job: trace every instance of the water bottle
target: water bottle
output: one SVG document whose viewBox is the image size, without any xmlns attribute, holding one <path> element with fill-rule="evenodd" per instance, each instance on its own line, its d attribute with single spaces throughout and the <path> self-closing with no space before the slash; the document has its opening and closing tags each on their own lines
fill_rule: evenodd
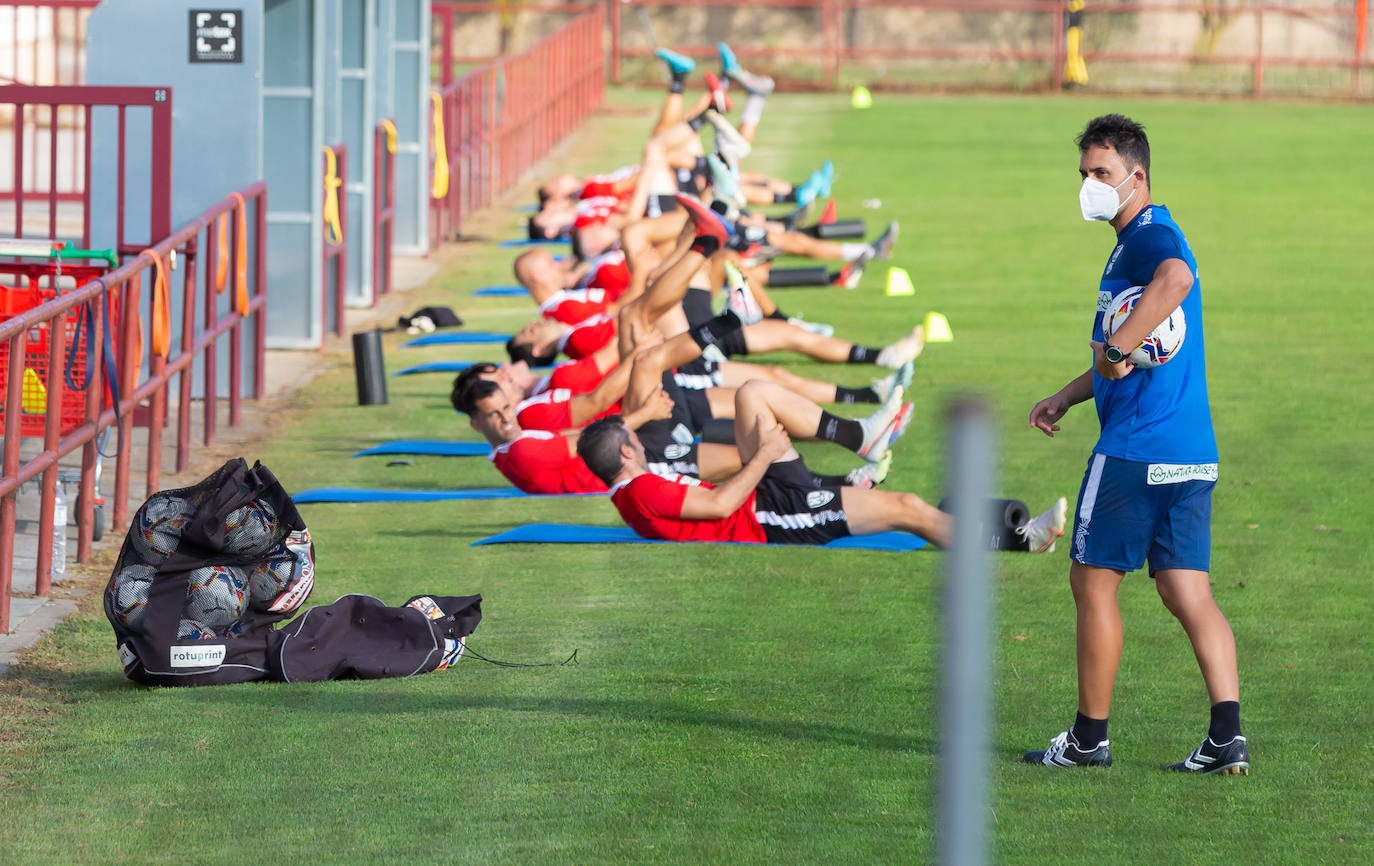
<svg viewBox="0 0 1374 866">
<path fill-rule="evenodd" d="M 51 566 L 51 576 L 54 581 L 65 579 L 66 537 L 66 530 L 68 506 L 62 483 L 58 482 L 56 486 L 56 490 L 53 514 L 53 532 Z"/>
</svg>

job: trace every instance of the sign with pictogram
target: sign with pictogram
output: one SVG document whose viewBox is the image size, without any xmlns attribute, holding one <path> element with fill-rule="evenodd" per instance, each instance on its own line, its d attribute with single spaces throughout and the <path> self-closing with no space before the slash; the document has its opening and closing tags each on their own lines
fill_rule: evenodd
<svg viewBox="0 0 1374 866">
<path fill-rule="evenodd" d="M 189 63 L 242 63 L 242 9 L 191 9 L 189 13 Z"/>
</svg>

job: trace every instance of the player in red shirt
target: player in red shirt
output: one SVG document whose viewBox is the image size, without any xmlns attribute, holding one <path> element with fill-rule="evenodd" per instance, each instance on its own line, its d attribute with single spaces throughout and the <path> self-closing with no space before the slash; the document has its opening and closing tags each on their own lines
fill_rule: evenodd
<svg viewBox="0 0 1374 866">
<path fill-rule="evenodd" d="M 575 434 L 556 431 L 523 429 L 514 408 L 496 382 L 474 379 L 472 386 L 454 395 L 455 408 L 469 415 L 470 426 L 494 446 L 490 458 L 497 469 L 520 490 L 534 494 L 557 494 L 603 492 L 607 487 L 590 472 L 575 452 Z M 639 409 L 624 416 L 625 422 L 641 429 L 668 417 L 672 410 L 671 401 L 665 396 L 656 396 Z"/>
<path fill-rule="evenodd" d="M 717 485 L 651 473 L 639 437 L 614 415 L 588 426 L 579 437 L 577 451 L 592 472 L 609 486 L 612 500 L 625 522 L 641 536 L 653 539 L 789 544 L 825 544 L 837 538 L 896 530 L 914 533 L 941 547 L 948 544 L 952 535 L 952 518 L 914 494 L 851 487 L 815 486 L 799 454 L 793 449 L 784 428 L 765 406 L 745 399 L 737 409 L 736 438 L 743 464 L 740 471 Z M 1067 504 L 1062 497 L 1046 512 L 1001 535 L 997 545 L 1002 549 L 1046 552 L 1063 533 Z"/>
</svg>

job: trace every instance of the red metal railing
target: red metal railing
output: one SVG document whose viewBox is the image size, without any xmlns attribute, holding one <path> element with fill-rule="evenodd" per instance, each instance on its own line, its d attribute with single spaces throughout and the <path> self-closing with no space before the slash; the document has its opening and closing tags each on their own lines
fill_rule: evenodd
<svg viewBox="0 0 1374 866">
<path fill-rule="evenodd" d="M 449 172 L 447 189 L 442 196 L 431 197 L 430 218 L 431 244 L 457 238 L 463 216 L 490 203 L 495 195 L 511 187 L 567 133 L 601 103 L 605 86 L 605 59 L 602 41 L 604 21 L 603 11 L 599 7 L 572 19 L 559 30 L 520 54 L 490 62 L 443 86 L 440 117 Z M 431 171 L 440 162 L 431 154 Z"/>
<path fill-rule="evenodd" d="M 978 64 L 991 62 L 1028 64 L 1039 73 L 1030 76 L 1030 86 L 1060 88 L 1065 57 L 1065 3 L 1054 0 L 750 0 L 749 9 L 788 11 L 819 18 L 819 22 L 801 22 L 796 30 L 808 38 L 792 45 L 764 44 L 730 33 L 678 33 L 660 21 L 655 39 L 687 55 L 702 58 L 715 57 L 714 38 L 727 39 L 743 61 L 766 64 L 770 72 L 793 88 L 841 87 L 847 66 L 864 61 L 904 61 Z M 1351 95 L 1362 95 L 1360 71 L 1374 67 L 1374 60 L 1366 56 L 1368 26 L 1365 0 L 1355 0 L 1339 6 L 1257 4 L 1218 6 L 1199 3 L 1088 3 L 1086 10 L 1084 59 L 1105 64 L 1203 66 L 1240 66 L 1250 69 L 1249 91 L 1256 96 L 1264 95 L 1266 68 L 1349 70 Z M 1137 51 L 1105 46 L 1111 26 L 1094 24 L 1128 16 L 1193 16 L 1221 12 L 1250 23 L 1249 49 L 1202 54 L 1192 50 Z M 912 36 L 886 46 L 852 44 L 855 16 L 901 12 L 992 24 L 999 15 L 1029 17 L 1023 38 L 1000 44 L 993 42 L 994 26 L 972 26 L 967 29 L 987 38 L 928 40 Z M 609 3 L 611 81 L 624 81 L 623 60 L 652 58 L 655 47 L 649 39 L 627 34 L 623 16 L 646 16 L 650 10 L 670 7 L 737 8 L 735 0 L 617 0 Z M 1289 45 L 1280 52 L 1266 42 L 1266 21 L 1325 22 L 1343 33 L 1326 41 L 1332 45 L 1349 45 L 1308 56 Z M 808 80 L 787 73 L 804 65 L 817 74 Z M 990 80 L 975 73 L 968 81 L 970 87 L 987 87 Z M 1172 89 L 1211 90 L 1183 85 Z M 932 32 L 938 32 L 938 24 L 925 23 Z"/>
<path fill-rule="evenodd" d="M 99 0 L 0 0 L 0 84 L 22 84 L 42 86 L 83 84 L 85 71 L 86 20 Z M 62 200 L 74 200 L 80 187 L 82 166 L 76 153 L 61 143 L 84 136 L 85 115 L 78 110 L 69 108 L 53 116 L 40 115 L 30 119 L 25 134 L 32 148 L 39 139 L 52 138 L 59 143 L 58 152 L 63 158 L 57 166 L 58 197 Z M 24 188 L 30 192 L 47 191 L 47 178 L 38 172 L 35 164 L 23 179 Z M 0 108 L 0 133 L 13 122 L 13 113 Z"/>
<path fill-rule="evenodd" d="M 100 178 L 101 183 L 114 185 L 113 214 L 115 248 L 120 255 L 135 254 L 156 239 L 166 237 L 171 231 L 172 121 L 172 90 L 164 87 L 30 86 L 0 86 L 0 119 L 8 114 L 14 122 L 7 127 L 0 120 L 0 135 L 8 134 L 13 163 L 8 177 L 0 171 L 0 201 L 12 202 L 8 215 L 0 211 L 0 230 L 23 238 L 27 232 L 25 206 L 36 199 L 46 204 L 46 221 L 38 235 L 53 238 L 69 234 L 66 226 L 80 221 L 81 247 L 92 247 L 92 167 L 93 113 L 96 108 L 114 108 L 114 118 L 101 115 L 101 128 L 110 131 L 115 162 L 115 178 Z M 130 200 L 126 174 L 130 122 L 143 122 L 145 112 L 137 110 L 146 107 L 147 138 L 151 143 L 148 156 L 148 226 L 137 226 L 137 240 L 129 242 L 125 218 Z M 24 135 L 32 119 L 46 114 L 54 128 L 62 112 L 81 112 L 80 135 L 65 141 L 50 135 L 44 149 Z M 64 162 L 63 148 L 83 166 L 74 185 L 59 180 L 59 165 Z M 45 156 L 48 169 L 46 178 L 40 176 L 35 184 L 25 183 L 26 165 L 38 163 Z M 64 202 L 77 211 L 75 215 L 63 211 L 59 231 L 59 206 Z"/>
<path fill-rule="evenodd" d="M 390 292 L 392 284 L 392 264 L 396 194 L 395 163 L 396 146 L 395 141 L 396 132 L 393 120 L 385 119 L 377 124 L 374 134 L 374 150 L 372 264 L 373 306 L 380 296 Z"/>
<path fill-rule="evenodd" d="M 240 421 L 243 319 L 254 316 L 252 396 L 262 394 L 264 372 L 266 280 L 266 187 L 261 181 L 225 198 L 111 273 L 0 324 L 0 339 L 10 345 L 7 405 L 18 406 L 24 352 L 19 349 L 29 330 L 47 323 L 50 340 L 43 451 L 20 463 L 19 411 L 6 412 L 0 471 L 0 633 L 8 633 L 16 517 L 15 496 L 18 486 L 42 474 L 36 584 L 38 595 L 50 590 L 53 517 L 59 459 L 81 448 L 82 461 L 77 562 L 88 562 L 91 552 L 98 434 L 112 425 L 129 423 L 137 407 L 147 401 L 149 417 L 145 475 L 146 493 L 159 489 L 169 388 L 173 377 L 178 375 L 177 469 L 187 467 L 190 445 L 190 375 L 199 356 L 206 376 L 203 440 L 212 445 L 215 434 L 217 342 L 223 337 L 229 343 L 229 424 Z M 64 435 L 59 432 L 64 366 L 69 349 L 65 322 L 81 304 L 92 303 L 96 330 L 95 348 L 102 345 L 104 305 L 117 297 L 119 348 L 115 377 L 121 388 L 119 405 L 101 409 L 104 367 L 101 351 L 87 347 L 89 379 L 84 422 Z M 132 450 L 124 440 L 116 458 L 111 527 L 120 528 L 128 521 Z M 171 291 L 180 291 L 183 311 L 181 348 L 172 355 L 167 303 Z M 198 334 L 192 326 L 198 295 L 204 296 L 204 326 Z M 227 261 L 218 250 L 221 237 L 233 238 Z M 149 314 L 142 314 L 140 301 L 146 287 L 151 297 Z M 218 292 L 233 287 L 227 306 L 218 299 Z M 182 256 L 185 265 L 171 270 L 171 256 Z M 201 250 L 206 263 L 202 272 L 195 266 Z M 253 210 L 252 231 L 248 217 L 250 202 Z M 153 334 L 146 346 L 141 335 Z M 181 274 L 180 287 L 170 285 Z"/>
<path fill-rule="evenodd" d="M 493 52 L 478 54 L 455 54 L 455 45 L 463 42 L 458 32 L 460 23 L 480 15 L 496 15 L 499 28 L 514 29 L 515 22 L 552 15 L 578 15 L 601 8 L 601 0 L 580 3 L 498 2 L 453 2 L 449 0 L 433 0 L 431 7 L 432 44 L 438 46 L 431 59 L 431 65 L 437 64 L 440 86 L 448 84 L 460 75 L 459 67 L 483 64 L 501 57 L 500 43 L 492 43 Z"/>
<path fill-rule="evenodd" d="M 343 336 L 346 330 L 345 310 L 346 306 L 348 246 L 347 223 L 347 149 L 345 144 L 339 143 L 325 148 L 324 162 L 325 168 L 323 191 L 322 252 L 323 320 L 326 330 L 332 317 L 336 336 Z M 332 220 L 332 216 L 337 216 L 337 226 Z M 331 269 L 334 283 L 331 287 Z M 331 169 L 336 170 L 331 179 Z"/>
</svg>

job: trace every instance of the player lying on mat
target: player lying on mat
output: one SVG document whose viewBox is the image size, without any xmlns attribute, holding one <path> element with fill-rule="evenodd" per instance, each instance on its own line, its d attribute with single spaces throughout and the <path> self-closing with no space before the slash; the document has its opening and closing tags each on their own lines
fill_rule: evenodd
<svg viewBox="0 0 1374 866">
<path fill-rule="evenodd" d="M 822 545 L 841 537 L 899 530 L 914 533 L 937 545 L 947 546 L 952 536 L 952 518 L 913 494 L 851 487 L 817 486 L 778 418 L 747 386 L 737 392 L 735 435 L 743 465 L 740 471 L 717 485 L 681 474 L 664 475 L 651 472 L 639 437 L 617 416 L 609 416 L 586 427 L 578 438 L 577 451 L 589 470 L 609 487 L 611 499 L 624 521 L 642 537 L 652 539 Z M 1067 502 L 1061 497 L 1050 509 L 997 538 L 995 546 L 1008 550 L 1049 551 L 1063 534 Z"/>
</svg>

